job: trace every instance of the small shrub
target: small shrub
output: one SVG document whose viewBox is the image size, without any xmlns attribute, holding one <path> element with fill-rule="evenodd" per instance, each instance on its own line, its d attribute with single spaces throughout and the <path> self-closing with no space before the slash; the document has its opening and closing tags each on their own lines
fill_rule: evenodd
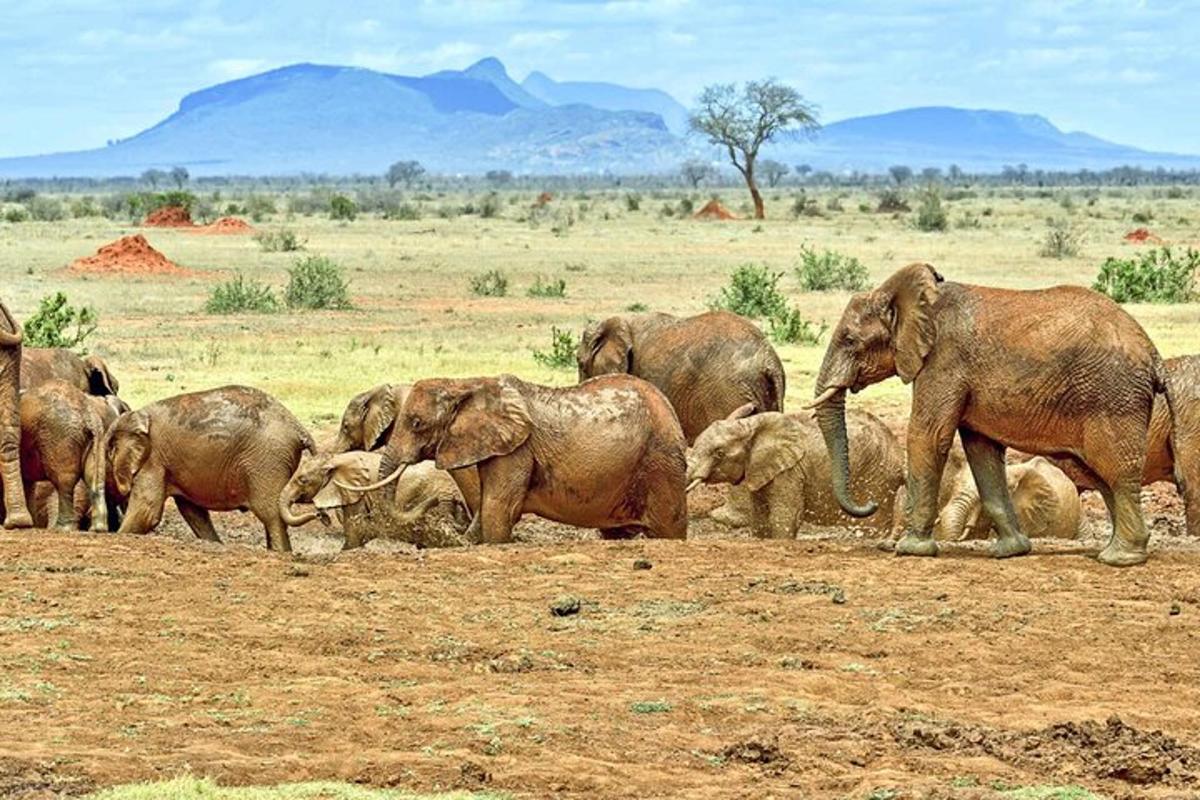
<svg viewBox="0 0 1200 800">
<path fill-rule="evenodd" d="M 731 274 L 729 286 L 722 288 L 710 305 L 715 308 L 727 310 L 740 315 L 753 318 L 763 318 L 770 317 L 786 309 L 787 304 L 786 299 L 776 286 L 783 273 L 773 273 L 764 265 L 745 264 L 739 267 Z"/>
<path fill-rule="evenodd" d="M 1165 196 L 1168 199 L 1183 199 L 1185 196 L 1185 192 L 1183 188 L 1179 186 L 1172 186 L 1166 189 Z"/>
<path fill-rule="evenodd" d="M 93 308 L 85 306 L 78 308 L 71 306 L 65 293 L 58 292 L 41 297 L 37 311 L 23 325 L 25 347 L 72 348 L 82 344 L 98 327 L 98 317 Z"/>
<path fill-rule="evenodd" d="M 1197 299 L 1197 274 L 1200 269 L 1200 251 L 1188 248 L 1181 257 L 1176 257 L 1168 246 L 1148 251 L 1132 259 L 1119 259 L 1111 257 L 1106 259 L 1092 288 L 1109 296 L 1118 303 L 1138 302 L 1157 303 L 1183 303 Z"/>
<path fill-rule="evenodd" d="M 507 295 L 508 279 L 500 270 L 492 269 L 471 277 L 469 284 L 472 293 L 479 296 L 490 297 L 503 297 Z"/>
<path fill-rule="evenodd" d="M 210 314 L 259 313 L 273 313 L 279 309 L 278 301 L 273 291 L 267 286 L 253 279 L 248 279 L 239 273 L 232 279 L 214 287 L 203 309 Z"/>
<path fill-rule="evenodd" d="M 803 244 L 800 249 L 800 263 L 796 268 L 796 273 L 803 291 L 833 291 L 837 290 L 860 291 L 867 287 L 868 270 L 858 259 L 829 250 L 818 253 L 815 249 Z"/>
<path fill-rule="evenodd" d="M 448 220 L 454 220 L 460 215 L 461 209 L 456 205 L 449 203 L 444 203 L 438 207 L 436 213 L 440 218 Z"/>
<path fill-rule="evenodd" d="M 291 252 L 303 250 L 306 242 L 301 240 L 294 230 L 286 229 L 281 229 L 277 231 L 263 231 L 258 233 L 253 237 L 263 252 Z"/>
<path fill-rule="evenodd" d="M 311 310 L 332 309 L 344 310 L 352 308 L 348 291 L 348 284 L 343 275 L 343 270 L 337 263 L 326 257 L 313 255 L 297 260 L 293 268 L 289 269 L 289 281 L 284 293 L 284 302 L 289 309 L 307 309 Z"/>
<path fill-rule="evenodd" d="M 479 217 L 487 219 L 494 218 L 498 216 L 501 210 L 501 204 L 500 199 L 497 193 L 491 192 L 485 196 L 479 205 L 478 209 Z"/>
<path fill-rule="evenodd" d="M 352 221 L 357 217 L 357 205 L 350 198 L 340 194 L 336 194 L 331 197 L 329 202 L 330 212 L 330 218 L 333 220 Z"/>
<path fill-rule="evenodd" d="M 816 198 L 808 196 L 805 192 L 801 191 L 794 199 L 791 209 L 791 214 L 793 218 L 798 218 L 806 216 L 811 217 L 819 217 L 823 215 Z"/>
<path fill-rule="evenodd" d="M 38 195 L 28 201 L 27 206 L 29 215 L 33 220 L 50 222 L 59 221 L 67 217 L 67 212 L 63 205 L 58 199 L 41 195 Z"/>
<path fill-rule="evenodd" d="M 4 215 L 5 221 L 14 224 L 28 221 L 29 217 L 28 211 L 23 206 L 14 206 L 5 210 Z"/>
<path fill-rule="evenodd" d="M 939 192 L 934 187 L 930 187 L 921 192 L 921 199 L 914 224 L 917 229 L 926 232 L 941 232 L 946 230 L 948 222 L 947 214 L 943 206 Z"/>
<path fill-rule="evenodd" d="M 638 211 L 640 207 L 641 197 L 638 193 L 627 193 L 625 196 L 626 209 L 631 212 Z"/>
<path fill-rule="evenodd" d="M 830 212 L 840 212 L 844 211 L 844 208 L 841 197 L 835 195 L 829 198 L 826 203 L 826 210 Z"/>
<path fill-rule="evenodd" d="M 409 202 L 405 202 L 385 209 L 383 215 L 386 220 L 400 220 L 409 221 L 420 220 L 422 217 L 421 209 L 419 205 Z"/>
<path fill-rule="evenodd" d="M 1079 252 L 1079 244 L 1080 234 L 1067 220 L 1059 219 L 1047 219 L 1048 229 L 1039 252 L 1042 257 L 1060 259 L 1077 256 Z"/>
<path fill-rule="evenodd" d="M 89 196 L 84 196 L 71 202 L 70 207 L 70 213 L 72 217 L 77 218 L 98 217 L 104 215 L 102 210 L 93 197 Z"/>
<path fill-rule="evenodd" d="M 648 306 L 644 303 L 640 302 L 634 302 L 625 307 L 624 311 L 636 313 L 645 312 L 648 310 Z"/>
<path fill-rule="evenodd" d="M 534 284 L 527 289 L 527 295 L 531 297 L 552 298 L 561 298 L 565 297 L 566 289 L 566 280 L 561 278 L 543 280 L 542 276 L 538 275 L 535 279 Z"/>
<path fill-rule="evenodd" d="M 1131 218 L 1134 223 L 1143 224 L 1148 224 L 1152 222 L 1154 218 L 1153 212 L 1147 209 L 1145 210 L 1140 210 L 1133 213 Z"/>
<path fill-rule="evenodd" d="M 876 213 L 888 213 L 909 212 L 911 209 L 902 192 L 898 188 L 888 187 L 882 190 L 878 196 L 878 201 L 876 207 Z"/>
<path fill-rule="evenodd" d="M 818 325 L 809 320 L 805 319 L 798 308 L 793 307 L 782 309 L 768 318 L 768 334 L 773 341 L 780 344 L 789 344 L 818 345 L 828 326 L 823 322 Z"/>
<path fill-rule="evenodd" d="M 678 204 L 677 214 L 681 217 L 686 217 L 692 215 L 695 211 L 693 198 L 689 197 L 683 197 Z"/>
<path fill-rule="evenodd" d="M 978 229 L 982 228 L 982 219 L 971 211 L 967 211 L 954 222 L 954 227 L 958 229 Z"/>
<path fill-rule="evenodd" d="M 274 199 L 269 196 L 256 194 L 250 196 L 245 205 L 245 209 L 244 213 L 248 214 L 253 222 L 260 222 L 268 215 L 272 215 L 276 213 L 276 205 Z M 353 215 L 349 218 L 353 219 Z"/>
<path fill-rule="evenodd" d="M 540 365 L 554 369 L 564 369 L 576 366 L 576 349 L 575 338 L 570 330 L 560 329 L 556 326 L 552 326 L 550 348 L 544 351 L 536 348 L 532 350 L 533 359 Z"/>
</svg>

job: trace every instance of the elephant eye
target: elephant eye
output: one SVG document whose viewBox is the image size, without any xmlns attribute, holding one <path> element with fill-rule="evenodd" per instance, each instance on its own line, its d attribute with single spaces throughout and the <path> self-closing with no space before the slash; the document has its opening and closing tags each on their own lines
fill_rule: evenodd
<svg viewBox="0 0 1200 800">
<path fill-rule="evenodd" d="M 410 427 L 414 430 L 418 430 L 422 425 L 422 421 L 419 417 L 413 416 L 410 422 Z"/>
<path fill-rule="evenodd" d="M 725 457 L 725 453 L 723 449 L 717 449 L 714 453 L 714 458 L 717 460 L 723 460 Z"/>
</svg>

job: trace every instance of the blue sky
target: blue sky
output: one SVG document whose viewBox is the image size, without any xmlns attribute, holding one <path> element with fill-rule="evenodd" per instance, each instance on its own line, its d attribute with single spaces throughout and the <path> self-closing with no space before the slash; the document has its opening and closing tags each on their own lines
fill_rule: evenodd
<svg viewBox="0 0 1200 800">
<path fill-rule="evenodd" d="M 299 61 L 356 65 L 411 75 L 465 66 L 484 56 L 497 55 L 517 81 L 536 68 L 557 79 L 601 80 L 666 89 L 687 106 L 706 83 L 773 76 L 795 86 L 820 107 L 824 121 L 918 105 L 950 105 L 1041 113 L 1060 126 L 1155 150 L 1200 153 L 1200 0 L 1177 2 L 1002 2 L 961 0 L 820 2 L 687 0 L 433 0 L 342 2 L 319 0 L 159 0 L 155 3 L 114 0 L 0 0 L 0 117 L 0 156 L 101 146 L 108 139 L 128 136 L 172 113 L 182 95 L 207 85 Z"/>
</svg>

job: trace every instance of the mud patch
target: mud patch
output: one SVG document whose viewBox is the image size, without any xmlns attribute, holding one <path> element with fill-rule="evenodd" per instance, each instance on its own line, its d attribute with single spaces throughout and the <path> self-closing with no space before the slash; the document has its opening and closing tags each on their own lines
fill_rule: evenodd
<svg viewBox="0 0 1200 800">
<path fill-rule="evenodd" d="M 90 779 L 74 773 L 68 766 L 56 761 L 37 763 L 0 756 L 0 797 L 16 800 L 41 800 L 48 798 L 77 797 L 91 792 L 96 788 Z"/>
</svg>

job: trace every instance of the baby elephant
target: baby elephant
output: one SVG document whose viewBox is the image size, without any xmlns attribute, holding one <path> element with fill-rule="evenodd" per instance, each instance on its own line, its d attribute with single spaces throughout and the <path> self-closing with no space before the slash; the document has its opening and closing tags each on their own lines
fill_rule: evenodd
<svg viewBox="0 0 1200 800">
<path fill-rule="evenodd" d="M 1011 464 L 1006 467 L 1008 488 L 1017 516 L 1020 529 L 1030 538 L 1078 539 L 1081 511 L 1077 488 L 1064 472 L 1045 458 L 1035 457 L 1022 463 Z M 992 532 L 991 518 L 982 509 L 980 497 L 972 473 L 964 466 L 954 479 L 951 497 L 941 508 L 935 526 L 935 535 L 938 539 L 956 541 L 988 538 Z"/>
<path fill-rule="evenodd" d="M 72 531 L 79 526 L 80 511 L 75 502 L 75 490 L 82 477 L 88 498 L 84 509 L 90 514 L 90 530 L 103 531 L 108 529 L 109 511 L 105 497 L 106 461 L 103 439 L 107 427 L 128 407 L 114 395 L 100 397 L 88 395 L 75 386 L 59 380 L 49 380 L 22 394 L 20 402 L 21 428 L 21 462 L 27 502 L 39 527 L 44 527 L 48 521 L 35 499 L 37 482 L 47 481 L 52 485 L 58 500 L 57 527 Z"/>
<path fill-rule="evenodd" d="M 831 491 L 831 467 L 823 437 L 815 422 L 806 415 L 789 415 L 777 412 L 753 414 L 753 406 L 746 405 L 710 426 L 699 435 L 688 458 L 688 489 L 700 483 L 728 483 L 748 489 L 751 499 L 751 526 L 756 537 L 784 539 L 794 538 L 801 524 L 822 525 L 846 524 L 851 521 L 839 506 Z M 890 504 L 904 478 L 904 452 L 895 436 L 879 419 L 863 411 L 850 411 L 847 416 L 851 447 L 851 483 L 857 495 L 866 497 L 888 510 L 888 514 L 854 523 L 876 528 L 884 519 L 890 521 Z"/>
<path fill-rule="evenodd" d="M 344 453 L 325 453 L 309 458 L 304 458 L 280 495 L 280 511 L 297 522 L 306 522 L 319 517 L 327 521 L 327 512 L 334 511 L 346 535 L 345 550 L 359 547 L 380 534 L 379 525 L 366 522 L 383 519 L 396 527 L 406 529 L 416 526 L 428 515 L 439 512 L 460 532 L 470 524 L 470 514 L 451 476 L 430 463 L 415 464 L 398 483 L 394 494 L 389 488 L 360 493 L 342 487 L 347 483 L 369 483 L 378 476 L 383 453 L 352 450 Z M 293 514 L 292 507 L 296 502 L 312 502 L 318 511 L 300 515 Z"/>
<path fill-rule="evenodd" d="M 166 498 L 173 497 L 181 514 L 197 537 L 219 542 L 208 512 L 212 511 L 249 510 L 263 523 L 271 550 L 291 551 L 287 527 L 298 523 L 280 512 L 279 495 L 298 465 L 303 451 L 316 452 L 312 437 L 283 405 L 259 389 L 242 386 L 225 387 L 174 396 L 121 415 L 109 431 L 107 452 L 110 482 L 118 496 L 129 500 L 120 533 L 148 533 L 160 523 Z"/>
</svg>

